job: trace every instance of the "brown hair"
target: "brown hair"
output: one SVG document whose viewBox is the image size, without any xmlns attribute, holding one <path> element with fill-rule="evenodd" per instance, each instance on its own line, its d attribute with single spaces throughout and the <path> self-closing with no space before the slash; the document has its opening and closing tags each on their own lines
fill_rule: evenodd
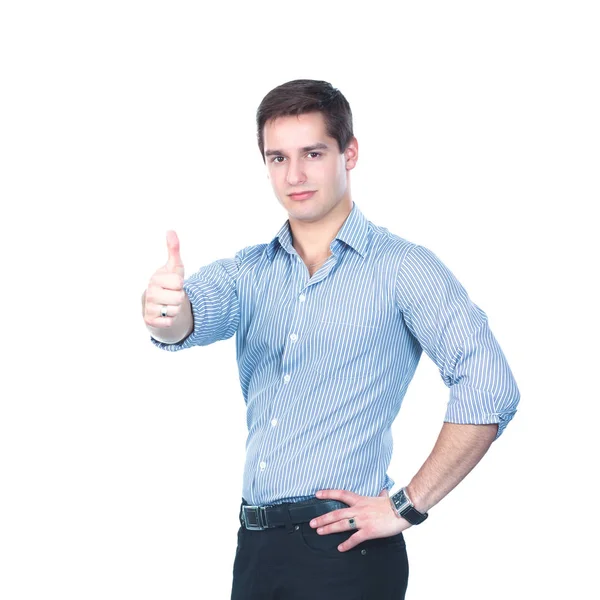
<svg viewBox="0 0 600 600">
<path fill-rule="evenodd" d="M 263 129 L 267 121 L 283 116 L 298 115 L 313 112 L 321 112 L 324 118 L 327 135 L 336 139 L 340 152 L 344 152 L 353 136 L 352 115 L 349 103 L 340 91 L 327 82 L 323 81 L 306 79 L 298 79 L 280 85 L 272 90 L 264 97 L 257 110 L 256 116 L 258 145 L 264 162 L 265 162 Z"/>
</svg>

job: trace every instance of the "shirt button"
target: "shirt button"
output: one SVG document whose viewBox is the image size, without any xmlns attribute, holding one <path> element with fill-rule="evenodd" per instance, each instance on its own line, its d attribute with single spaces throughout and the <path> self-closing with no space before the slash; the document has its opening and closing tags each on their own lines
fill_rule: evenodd
<svg viewBox="0 0 600 600">
<path fill-rule="evenodd" d="M 302 302 L 306 301 L 305 300 L 305 295 L 303 294 L 302 293 L 299 297 L 299 301 Z"/>
<path fill-rule="evenodd" d="M 292 341 L 296 341 L 298 336 L 296 335 L 298 334 L 293 333 L 291 335 L 290 333 L 290 338 Z"/>
<path fill-rule="evenodd" d="M 276 418 L 275 418 L 271 420 L 271 424 L 272 426 L 276 426 L 278 422 Z"/>
<path fill-rule="evenodd" d="M 290 378 L 291 378 L 289 374 L 286 374 L 283 379 L 285 383 L 289 382 Z"/>
<path fill-rule="evenodd" d="M 263 461 L 259 463 L 261 464 L 259 465 L 261 470 L 264 470 L 266 467 L 266 463 Z"/>
</svg>

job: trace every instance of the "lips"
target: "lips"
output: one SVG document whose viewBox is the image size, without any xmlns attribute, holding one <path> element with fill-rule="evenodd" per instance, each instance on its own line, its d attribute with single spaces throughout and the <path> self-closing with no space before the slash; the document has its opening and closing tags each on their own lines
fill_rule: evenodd
<svg viewBox="0 0 600 600">
<path fill-rule="evenodd" d="M 308 192 L 289 194 L 289 197 L 294 200 L 305 200 L 311 197 L 315 194 L 315 191 L 310 191 Z"/>
</svg>

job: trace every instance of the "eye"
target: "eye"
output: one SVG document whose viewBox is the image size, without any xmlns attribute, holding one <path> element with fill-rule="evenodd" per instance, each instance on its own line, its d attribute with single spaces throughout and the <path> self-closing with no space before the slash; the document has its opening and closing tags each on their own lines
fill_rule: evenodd
<svg viewBox="0 0 600 600">
<path fill-rule="evenodd" d="M 307 154 L 312 155 L 321 156 L 321 153 L 320 152 L 316 152 L 312 151 L 314 152 L 310 152 Z"/>
<path fill-rule="evenodd" d="M 281 164 L 281 162 L 277 160 L 279 159 L 283 159 L 285 157 L 279 156 L 275 156 L 271 161 L 272 163 Z"/>
</svg>

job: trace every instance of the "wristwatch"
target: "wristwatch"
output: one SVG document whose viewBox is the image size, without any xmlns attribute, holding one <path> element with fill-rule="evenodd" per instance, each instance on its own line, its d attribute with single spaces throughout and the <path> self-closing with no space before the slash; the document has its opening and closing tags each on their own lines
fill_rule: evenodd
<svg viewBox="0 0 600 600">
<path fill-rule="evenodd" d="M 417 510 L 412 503 L 408 495 L 406 488 L 404 487 L 389 498 L 395 511 L 398 516 L 403 518 L 413 525 L 421 524 L 428 517 L 428 513 L 422 513 Z"/>
</svg>

